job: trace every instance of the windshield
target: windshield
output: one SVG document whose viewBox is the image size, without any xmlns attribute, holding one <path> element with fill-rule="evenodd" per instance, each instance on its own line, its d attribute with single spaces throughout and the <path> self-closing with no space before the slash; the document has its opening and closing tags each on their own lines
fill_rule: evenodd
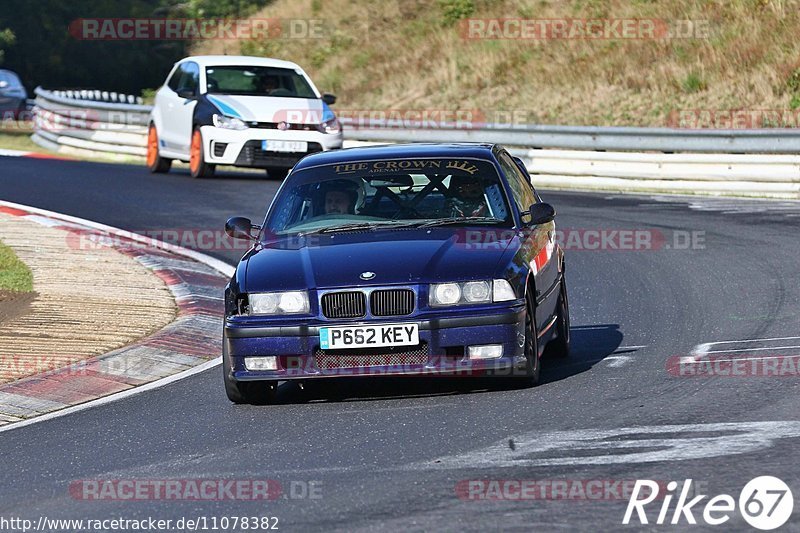
<svg viewBox="0 0 800 533">
<path fill-rule="evenodd" d="M 294 173 L 275 201 L 268 217 L 267 230 L 273 234 L 281 234 L 354 229 L 365 229 L 384 226 L 431 226 L 448 224 L 512 226 L 512 218 L 499 176 L 493 164 L 488 160 L 416 158 L 352 162 L 309 168 Z"/>
<path fill-rule="evenodd" d="M 309 98 L 317 99 L 316 95 L 305 77 L 294 70 L 282 68 L 249 66 L 215 66 L 206 68 L 206 80 L 207 92 L 213 94 L 220 94 Z"/>
</svg>

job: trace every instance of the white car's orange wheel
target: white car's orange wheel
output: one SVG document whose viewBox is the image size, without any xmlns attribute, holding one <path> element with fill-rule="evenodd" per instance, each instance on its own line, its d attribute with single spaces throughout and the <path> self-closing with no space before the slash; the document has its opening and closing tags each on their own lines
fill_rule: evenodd
<svg viewBox="0 0 800 533">
<path fill-rule="evenodd" d="M 159 144 L 157 131 L 155 125 L 151 124 L 148 130 L 146 160 L 146 165 L 151 173 L 165 173 L 169 171 L 172 161 L 161 157 L 158 148 Z"/>
<path fill-rule="evenodd" d="M 203 147 L 202 135 L 199 129 L 195 129 L 192 135 L 190 147 L 190 155 L 189 166 L 192 177 L 199 178 L 212 176 L 214 172 L 214 166 L 210 165 L 205 162 Z"/>
</svg>

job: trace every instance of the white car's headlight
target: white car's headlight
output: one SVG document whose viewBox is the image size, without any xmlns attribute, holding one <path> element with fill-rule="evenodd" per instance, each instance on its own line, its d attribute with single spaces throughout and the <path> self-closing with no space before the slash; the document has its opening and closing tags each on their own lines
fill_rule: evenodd
<svg viewBox="0 0 800 533">
<path fill-rule="evenodd" d="M 308 313 L 310 311 L 308 293 L 305 291 L 289 291 L 287 292 L 254 293 L 248 294 L 249 302 L 249 315 L 268 315 Z"/>
<path fill-rule="evenodd" d="M 243 130 L 248 128 L 247 124 L 238 118 L 215 114 L 212 114 L 212 121 L 215 127 L 226 129 L 237 130 Z"/>
<path fill-rule="evenodd" d="M 503 278 L 491 281 L 473 281 L 458 283 L 451 283 L 431 284 L 429 291 L 429 305 L 434 306 L 443 306 L 510 301 L 516 299 L 513 289 L 508 281 Z"/>
<path fill-rule="evenodd" d="M 341 124 L 335 116 L 334 117 L 321 123 L 319 126 L 319 131 L 330 134 L 339 133 L 341 130 Z"/>
</svg>

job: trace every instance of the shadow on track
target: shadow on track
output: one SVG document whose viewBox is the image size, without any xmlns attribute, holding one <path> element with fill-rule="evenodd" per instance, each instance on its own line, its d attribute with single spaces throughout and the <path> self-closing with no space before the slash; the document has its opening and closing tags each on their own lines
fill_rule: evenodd
<svg viewBox="0 0 800 533">
<path fill-rule="evenodd" d="M 302 386 L 296 382 L 283 382 L 278 389 L 277 404 L 292 404 L 324 402 L 346 402 L 428 397 L 508 391 L 537 390 L 520 386 L 504 378 L 476 377 L 428 377 L 377 376 L 371 377 L 326 378 L 306 380 Z M 571 327 L 572 353 L 568 359 L 543 358 L 540 387 L 588 370 L 595 364 L 616 351 L 621 344 L 623 337 L 618 325 L 605 325 Z"/>
<path fill-rule="evenodd" d="M 571 344 L 571 355 L 565 359 L 558 359 L 548 358 L 543 360 L 541 384 L 555 382 L 586 371 L 610 355 L 616 353 L 620 354 L 627 352 L 617 351 L 624 337 L 617 324 L 603 324 L 588 326 L 574 326 L 570 328 Z"/>
</svg>

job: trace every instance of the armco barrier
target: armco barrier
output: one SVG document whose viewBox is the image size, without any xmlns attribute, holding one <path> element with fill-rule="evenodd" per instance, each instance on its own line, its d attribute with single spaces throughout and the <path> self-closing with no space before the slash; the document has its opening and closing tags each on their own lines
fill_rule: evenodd
<svg viewBox="0 0 800 533">
<path fill-rule="evenodd" d="M 35 88 L 36 99 L 33 110 L 34 130 L 32 140 L 45 148 L 67 154 L 83 155 L 144 156 L 146 152 L 146 132 L 151 106 L 134 103 L 127 103 L 136 98 L 114 93 L 105 93 L 107 101 L 89 100 L 88 94 L 102 98 L 105 94 L 95 91 L 48 91 L 41 88 Z"/>
<path fill-rule="evenodd" d="M 541 187 L 592 189 L 624 191 L 688 192 L 800 198 L 800 129 L 734 130 L 703 130 L 651 128 L 481 124 L 466 128 L 440 124 L 423 128 L 406 128 L 388 121 L 367 128 L 344 118 L 346 146 L 381 143 L 414 142 L 490 142 L 503 144 L 524 160 L 536 183 Z M 136 157 L 145 156 L 146 132 L 151 108 L 131 96 L 95 91 L 50 91 L 37 87 L 34 111 L 34 141 L 45 148 L 67 154 Z"/>
</svg>

